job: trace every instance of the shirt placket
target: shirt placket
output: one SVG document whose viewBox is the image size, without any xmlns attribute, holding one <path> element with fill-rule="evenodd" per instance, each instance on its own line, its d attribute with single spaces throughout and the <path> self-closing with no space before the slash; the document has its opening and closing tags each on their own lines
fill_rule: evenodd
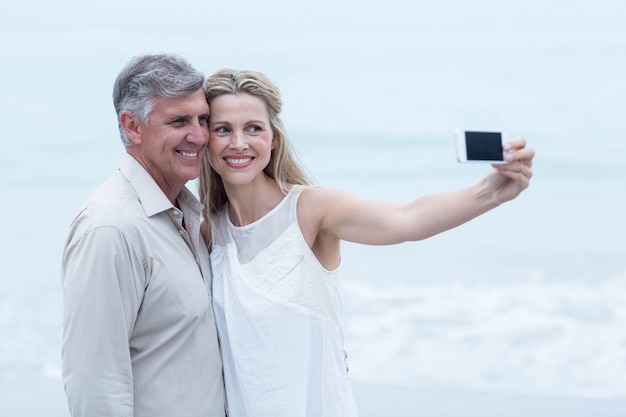
<svg viewBox="0 0 626 417">
<path fill-rule="evenodd" d="M 184 216 L 182 211 L 175 208 L 169 210 L 168 214 L 170 218 L 176 226 L 180 235 L 183 239 L 192 253 L 197 264 L 201 267 L 200 261 L 198 256 L 192 245 L 189 235 L 187 231 L 184 226 Z"/>
</svg>

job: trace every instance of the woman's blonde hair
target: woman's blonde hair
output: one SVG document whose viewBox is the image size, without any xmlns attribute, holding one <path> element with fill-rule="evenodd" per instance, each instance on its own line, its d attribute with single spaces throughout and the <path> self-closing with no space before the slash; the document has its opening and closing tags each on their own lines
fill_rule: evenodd
<svg viewBox="0 0 626 417">
<path fill-rule="evenodd" d="M 268 165 L 264 170 L 265 174 L 276 181 L 283 193 L 287 194 L 289 187 L 294 184 L 309 185 L 311 182 L 305 172 L 304 168 L 298 163 L 294 149 L 287 135 L 286 130 L 279 116 L 282 109 L 282 100 L 277 86 L 263 74 L 255 71 L 237 71 L 230 69 L 223 69 L 208 77 L 204 84 L 206 97 L 210 107 L 212 99 L 225 94 L 240 94 L 245 93 L 259 98 L 266 104 L 275 143 Z M 203 159 L 201 173 L 199 179 L 199 197 L 205 208 L 205 217 L 209 220 L 211 215 L 219 211 L 228 200 L 221 178 L 210 165 L 208 153 Z"/>
</svg>

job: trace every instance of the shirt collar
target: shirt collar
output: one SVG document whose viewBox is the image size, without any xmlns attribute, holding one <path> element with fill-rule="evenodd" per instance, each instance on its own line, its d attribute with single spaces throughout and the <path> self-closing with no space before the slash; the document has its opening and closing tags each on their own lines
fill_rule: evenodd
<svg viewBox="0 0 626 417">
<path fill-rule="evenodd" d="M 150 217 L 156 214 L 175 208 L 153 178 L 138 161 L 129 154 L 125 154 L 124 158 L 120 167 L 120 171 L 127 179 L 136 192 L 147 216 Z M 184 186 L 177 198 L 178 202 L 183 202 L 193 210 L 199 213 L 201 212 L 202 206 L 193 194 Z"/>
</svg>

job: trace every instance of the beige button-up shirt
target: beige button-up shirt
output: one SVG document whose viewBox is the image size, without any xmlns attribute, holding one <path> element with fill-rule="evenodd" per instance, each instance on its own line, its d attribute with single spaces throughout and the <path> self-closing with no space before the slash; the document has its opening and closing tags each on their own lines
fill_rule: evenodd
<svg viewBox="0 0 626 417">
<path fill-rule="evenodd" d="M 188 189 L 183 189 L 177 200 L 180 210 L 172 205 L 153 179 L 136 160 L 127 155 L 120 169 L 91 194 L 72 223 L 63 258 L 64 324 L 63 349 L 63 378 L 72 416 L 197 417 L 223 417 L 225 413 L 222 368 L 210 296 L 211 275 L 207 249 L 200 235 L 201 205 Z"/>
</svg>

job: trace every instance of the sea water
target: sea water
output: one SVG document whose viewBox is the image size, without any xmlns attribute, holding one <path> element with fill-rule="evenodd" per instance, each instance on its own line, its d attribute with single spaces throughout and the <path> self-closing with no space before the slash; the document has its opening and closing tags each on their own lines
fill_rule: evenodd
<svg viewBox="0 0 626 417">
<path fill-rule="evenodd" d="M 566 173 L 549 167 L 559 162 L 540 154 L 547 144 L 539 147 L 532 186 L 517 199 L 465 225 L 428 240 L 384 248 L 344 244 L 345 291 L 347 306 L 347 346 L 355 380 L 423 388 L 436 387 L 561 397 L 622 398 L 626 395 L 626 279 L 624 174 L 619 172 L 620 158 L 607 155 L 600 167 Z M 454 189 L 477 180 L 488 167 L 459 166 L 454 160 L 450 137 L 385 140 L 382 150 L 379 142 L 352 139 L 324 147 L 346 156 L 358 149 L 359 164 L 336 161 L 316 164 L 327 182 L 369 198 L 405 201 L 426 192 Z M 319 144 L 305 147 L 309 158 L 323 157 Z M 624 146 L 614 143 L 611 148 L 624 150 Z M 615 171 L 605 169 L 613 163 Z"/>
<path fill-rule="evenodd" d="M 3 70 L 0 113 L 3 129 L 0 159 L 0 197 L 3 204 L 0 228 L 0 379 L 34 378 L 60 380 L 62 306 L 60 259 L 68 226 L 83 198 L 118 166 L 123 152 L 110 99 L 112 82 L 120 67 L 134 54 L 167 50 L 182 54 L 207 73 L 226 66 L 264 70 L 280 85 L 285 99 L 284 119 L 301 158 L 320 185 L 343 189 L 366 199 L 408 201 L 421 195 L 464 187 L 481 179 L 490 167 L 456 163 L 452 133 L 455 127 L 504 129 L 513 136 L 524 136 L 537 151 L 531 187 L 518 198 L 463 226 L 426 240 L 387 247 L 373 247 L 344 243 L 343 258 L 346 317 L 345 339 L 353 381 L 400 386 L 576 398 L 626 398 L 626 163 L 626 82 L 626 34 L 620 22 L 624 6 L 618 1 L 589 7 L 573 2 L 524 2 L 506 10 L 499 2 L 481 1 L 492 10 L 488 16 L 461 1 L 421 7 L 403 4 L 365 5 L 359 18 L 350 13 L 355 5 L 322 2 L 302 15 L 282 2 L 284 18 L 246 4 L 266 20 L 247 17 L 241 22 L 206 21 L 202 16 L 223 14 L 225 5 L 213 6 L 175 26 L 151 4 L 148 20 L 134 29 L 112 10 L 82 11 L 67 15 L 45 5 L 35 11 L 12 4 L 13 21 L 4 16 L 0 61 Z M 173 29 L 165 34 L 155 28 L 155 22 Z"/>
</svg>

